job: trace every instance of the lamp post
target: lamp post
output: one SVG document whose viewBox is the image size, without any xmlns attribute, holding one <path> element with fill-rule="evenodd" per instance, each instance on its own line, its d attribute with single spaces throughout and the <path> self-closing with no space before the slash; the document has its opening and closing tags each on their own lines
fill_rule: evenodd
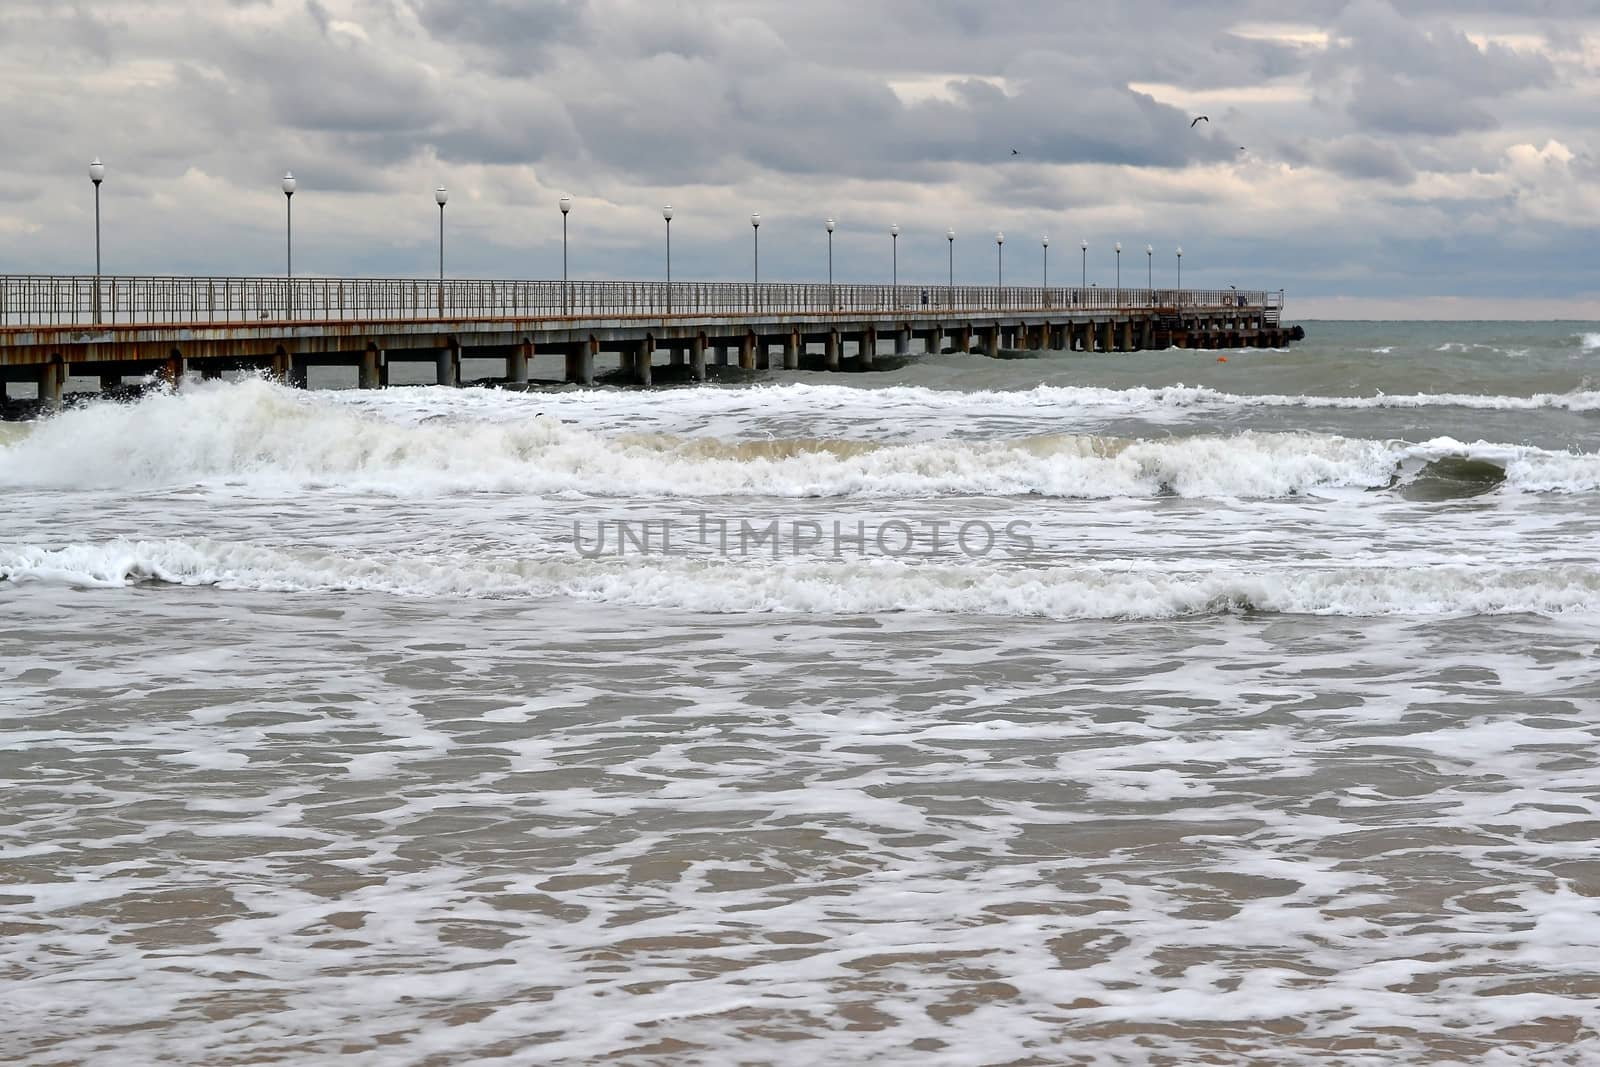
<svg viewBox="0 0 1600 1067">
<path fill-rule="evenodd" d="M 447 188 L 441 185 L 435 189 L 434 197 L 439 207 L 439 277 L 438 310 L 441 319 L 444 315 L 444 211 L 448 196 Z"/>
<path fill-rule="evenodd" d="M 571 196 L 564 195 L 559 198 L 558 204 L 562 217 L 562 231 L 563 267 L 562 276 L 563 280 L 562 293 L 563 314 L 570 314 L 570 286 L 568 276 L 568 237 L 567 218 L 571 208 Z"/>
<path fill-rule="evenodd" d="M 1088 244 L 1087 240 L 1083 239 L 1080 243 L 1081 255 L 1081 277 L 1080 288 L 1087 288 L 1086 265 L 1086 259 Z"/>
<path fill-rule="evenodd" d="M 760 303 L 759 296 L 759 229 L 761 218 L 759 213 L 753 213 L 750 217 L 753 233 L 753 285 L 757 288 L 753 289 L 752 303 L 755 310 L 759 310 Z"/>
<path fill-rule="evenodd" d="M 1003 232 L 996 232 L 997 256 L 997 287 L 1003 287 L 1003 250 L 1004 236 Z"/>
<path fill-rule="evenodd" d="M 891 285 L 892 289 L 897 289 L 897 248 L 898 238 L 900 231 L 898 224 L 892 224 L 890 228 L 892 243 L 891 276 Z"/>
<path fill-rule="evenodd" d="M 1120 274 L 1120 255 L 1122 250 L 1120 242 L 1116 242 L 1114 246 L 1116 257 L 1116 305 L 1121 307 Z"/>
<path fill-rule="evenodd" d="M 950 293 L 954 294 L 955 288 L 955 229 L 944 230 L 944 240 L 950 243 Z"/>
<path fill-rule="evenodd" d="M 836 223 L 834 218 L 830 217 L 825 220 L 825 227 L 827 232 L 828 254 L 828 280 L 830 300 L 830 308 L 836 307 L 837 303 L 833 282 L 833 269 L 832 236 L 835 229 Z"/>
<path fill-rule="evenodd" d="M 298 184 L 290 171 L 286 172 L 280 184 L 286 199 L 286 282 L 288 289 L 288 298 L 286 305 L 290 318 L 294 312 L 294 292 L 292 282 L 292 197 Z"/>
<path fill-rule="evenodd" d="M 1048 251 L 1050 240 L 1048 234 L 1044 234 L 1041 239 L 1043 251 L 1043 261 L 1042 284 L 1043 288 L 1048 289 Z"/>
<path fill-rule="evenodd" d="M 1147 243 L 1147 288 L 1148 298 L 1153 306 L 1154 301 L 1153 288 L 1153 246 Z"/>
<path fill-rule="evenodd" d="M 94 188 L 95 214 L 95 278 L 93 300 L 93 320 L 95 324 L 101 324 L 101 299 L 100 295 L 101 279 L 100 186 L 105 174 L 105 166 L 96 156 L 89 165 L 89 176 Z"/>
<path fill-rule="evenodd" d="M 1183 251 L 1180 245 L 1176 250 L 1177 264 L 1177 284 L 1176 288 L 1181 292 L 1181 263 Z"/>
<path fill-rule="evenodd" d="M 662 214 L 665 222 L 666 236 L 666 280 L 665 313 L 670 315 L 672 308 L 671 260 L 670 249 L 670 225 L 674 214 L 671 204 L 663 205 Z"/>
<path fill-rule="evenodd" d="M 761 221 L 760 213 L 752 213 L 750 220 L 753 230 L 753 282 L 759 285 L 759 228 Z"/>
</svg>

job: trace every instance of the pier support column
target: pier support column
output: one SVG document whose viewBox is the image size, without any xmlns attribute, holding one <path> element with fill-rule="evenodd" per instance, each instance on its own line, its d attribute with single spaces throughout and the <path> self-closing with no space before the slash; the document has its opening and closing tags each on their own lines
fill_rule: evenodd
<svg viewBox="0 0 1600 1067">
<path fill-rule="evenodd" d="M 972 328 L 968 325 L 963 325 L 956 330 L 956 348 L 960 353 L 967 354 L 971 353 Z"/>
<path fill-rule="evenodd" d="M 99 376 L 100 389 L 104 392 L 109 392 L 120 388 L 122 381 L 122 375 L 115 373 L 104 373 Z M 0 399 L 3 399 L 3 394 L 0 394 Z"/>
<path fill-rule="evenodd" d="M 47 410 L 58 410 L 62 405 L 67 375 L 67 366 L 59 355 L 52 357 L 50 362 L 40 365 L 38 369 L 37 382 L 38 398 Z"/>
<path fill-rule="evenodd" d="M 522 341 L 506 356 L 506 378 L 510 384 L 525 385 L 529 379 L 529 365 L 535 353 L 533 341 Z"/>
<path fill-rule="evenodd" d="M 991 358 L 997 358 L 1000 350 L 1001 329 L 996 326 L 982 331 L 981 338 L 982 354 Z"/>
<path fill-rule="evenodd" d="M 925 335 L 924 350 L 925 354 L 938 354 L 942 351 L 944 340 L 944 330 L 942 326 L 935 326 Z"/>
<path fill-rule="evenodd" d="M 756 357 L 755 362 L 757 370 L 767 370 L 771 369 L 770 339 L 758 337 L 756 341 Z"/>
<path fill-rule="evenodd" d="M 869 369 L 875 367 L 875 363 L 877 344 L 877 332 L 870 329 L 863 332 L 858 339 L 858 355 L 861 366 Z"/>
<path fill-rule="evenodd" d="M 1101 351 L 1109 353 L 1114 350 L 1114 331 L 1115 325 L 1112 321 L 1108 320 L 1102 325 Z"/>
<path fill-rule="evenodd" d="M 595 386 L 595 357 L 600 354 L 600 341 L 596 338 L 590 338 L 585 341 L 578 341 L 578 381 L 587 386 Z"/>
<path fill-rule="evenodd" d="M 842 345 L 840 335 L 837 330 L 831 330 L 826 334 L 825 349 L 825 366 L 828 371 L 837 371 L 840 367 L 840 352 Z"/>
<path fill-rule="evenodd" d="M 358 371 L 358 389 L 376 389 L 382 387 L 382 377 L 380 373 L 380 364 L 382 360 L 382 355 L 376 347 L 369 345 L 362 353 Z"/>
<path fill-rule="evenodd" d="M 281 346 L 272 357 L 271 375 L 274 380 L 284 384 L 290 384 L 292 376 L 292 358 Z"/>
<path fill-rule="evenodd" d="M 706 338 L 704 334 L 697 334 L 692 340 L 690 349 L 691 375 L 695 381 L 702 382 L 706 380 Z"/>
<path fill-rule="evenodd" d="M 452 387 L 460 387 L 460 349 L 453 341 L 438 350 L 436 358 L 436 385 Z"/>
<path fill-rule="evenodd" d="M 897 330 L 894 339 L 894 353 L 899 356 L 909 355 L 911 346 L 911 332 L 908 326 Z"/>
<path fill-rule="evenodd" d="M 791 330 L 784 340 L 783 365 L 784 370 L 797 370 L 799 366 L 799 357 L 801 345 L 801 338 L 798 330 Z"/>
<path fill-rule="evenodd" d="M 1144 350 L 1149 350 L 1153 345 L 1153 324 L 1151 320 L 1147 318 L 1142 323 L 1140 347 Z"/>
<path fill-rule="evenodd" d="M 755 338 L 753 334 L 747 333 L 739 342 L 739 367 L 744 370 L 755 370 Z"/>
<path fill-rule="evenodd" d="M 635 371 L 635 379 L 639 385 L 648 386 L 653 385 L 652 370 L 652 365 L 655 343 L 653 338 L 647 337 L 637 343 L 634 351 Z"/>
<path fill-rule="evenodd" d="M 181 384 L 185 369 L 183 356 L 175 349 L 157 370 L 157 377 L 173 390 L 177 390 Z M 303 382 L 300 387 L 304 387 Z"/>
</svg>

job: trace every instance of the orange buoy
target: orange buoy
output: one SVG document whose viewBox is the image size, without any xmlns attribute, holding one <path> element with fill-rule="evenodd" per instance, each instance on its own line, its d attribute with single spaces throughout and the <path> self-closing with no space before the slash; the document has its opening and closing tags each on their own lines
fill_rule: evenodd
<svg viewBox="0 0 1600 1067">
<path fill-rule="evenodd" d="M 1228 362 L 1227 357 L 1223 356 L 1217 357 L 1217 362 L 1224 363 Z"/>
</svg>

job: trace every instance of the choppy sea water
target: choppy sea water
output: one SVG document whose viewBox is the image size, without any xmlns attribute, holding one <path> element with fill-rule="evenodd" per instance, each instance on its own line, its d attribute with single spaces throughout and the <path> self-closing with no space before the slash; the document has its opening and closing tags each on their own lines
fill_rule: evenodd
<svg viewBox="0 0 1600 1067">
<path fill-rule="evenodd" d="M 0 931 L 0 1060 L 25 1064 L 229 1063 L 1585 1063 L 1600 1052 L 1600 324 L 1320 324 L 1292 351 L 926 358 L 870 376 L 774 372 L 748 385 L 681 389 L 289 391 L 252 379 L 72 410 L 41 424 L 0 426 Z"/>
</svg>

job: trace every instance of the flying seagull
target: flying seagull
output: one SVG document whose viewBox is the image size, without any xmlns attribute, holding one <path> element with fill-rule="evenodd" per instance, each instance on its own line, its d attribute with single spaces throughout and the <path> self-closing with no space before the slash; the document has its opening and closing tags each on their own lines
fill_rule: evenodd
<svg viewBox="0 0 1600 1067">
<path fill-rule="evenodd" d="M 1020 155 L 1019 151 L 1013 147 L 1011 150 L 1011 155 L 1016 156 Z"/>
<path fill-rule="evenodd" d="M 1209 118 L 1205 115 L 1200 115 L 1191 121 L 1191 129 L 1195 127 L 1200 121 L 1205 121 L 1209 123 Z"/>
</svg>

